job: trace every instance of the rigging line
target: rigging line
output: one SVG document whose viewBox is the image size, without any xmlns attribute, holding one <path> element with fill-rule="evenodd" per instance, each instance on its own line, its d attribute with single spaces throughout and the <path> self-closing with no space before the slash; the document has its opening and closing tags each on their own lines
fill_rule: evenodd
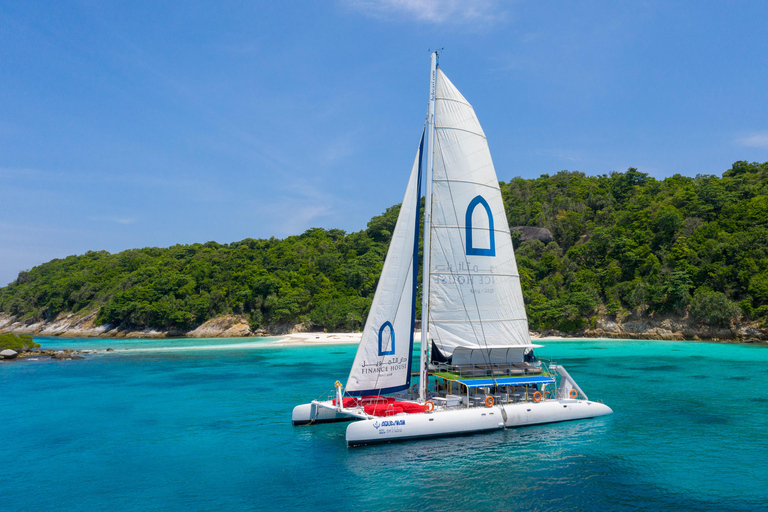
<svg viewBox="0 0 768 512">
<path fill-rule="evenodd" d="M 493 230 L 483 227 L 476 227 L 478 228 L 473 227 L 473 229 L 480 230 L 488 232 L 492 231 L 495 233 L 499 233 L 509 235 L 511 232 L 494 228 Z M 457 229 L 466 228 L 466 226 L 458 225 L 435 225 L 435 229 Z"/>
<path fill-rule="evenodd" d="M 439 128 L 441 130 L 445 130 L 460 131 L 474 135 L 479 137 L 485 140 L 487 140 L 487 138 L 484 134 L 475 132 L 470 130 L 461 128 L 444 126 L 437 126 L 436 124 L 435 128 L 436 132 Z"/>
<path fill-rule="evenodd" d="M 519 278 L 519 275 L 515 274 L 506 274 L 486 272 L 475 271 L 473 275 L 479 276 L 483 276 L 506 277 Z M 440 271 L 431 272 L 432 275 L 452 275 L 456 276 L 469 275 L 471 274 L 469 272 L 447 271 L 442 272 Z"/>
<path fill-rule="evenodd" d="M 435 100 L 449 101 L 454 102 L 465 105 L 468 107 L 473 108 L 468 102 L 453 98 L 436 96 Z"/>
<path fill-rule="evenodd" d="M 478 321 L 483 343 L 488 350 L 488 345 L 484 330 L 477 297 L 473 295 L 472 297 L 477 313 Z M 455 219 L 457 224 L 460 222 L 457 217 L 456 206 L 450 181 L 448 181 L 448 190 Z M 470 319 L 466 304 L 466 303 L 457 282 L 456 288 L 462 297 L 462 305 L 468 320 Z M 469 270 L 469 264 L 466 252 L 466 248 L 459 233 L 459 241 L 461 242 L 462 250 L 464 254 L 464 260 Z M 445 163 L 441 142 L 439 136 L 435 139 L 441 156 L 441 160 Z M 484 352 L 483 357 L 487 365 L 489 363 L 489 359 L 490 353 L 487 358 Z M 469 322 L 474 334 L 475 330 L 474 322 L 470 321 Z M 472 275 L 470 270 L 469 275 Z"/>
<path fill-rule="evenodd" d="M 500 187 L 488 184 L 477 182 L 465 180 L 449 179 L 435 179 L 432 183 L 441 182 L 439 183 L 446 182 L 463 183 L 481 186 L 493 189 L 494 190 L 501 191 Z"/>
<path fill-rule="evenodd" d="M 527 319 L 525 318 L 499 318 L 491 319 L 485 318 L 481 320 L 484 322 L 497 322 L 518 321 L 522 321 Z M 438 324 L 453 323 L 458 323 L 463 320 L 434 320 L 433 322 Z"/>
</svg>

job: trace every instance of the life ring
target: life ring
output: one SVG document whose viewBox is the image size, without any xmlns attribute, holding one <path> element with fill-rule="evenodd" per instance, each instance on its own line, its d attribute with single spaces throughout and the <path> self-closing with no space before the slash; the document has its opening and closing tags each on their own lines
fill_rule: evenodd
<svg viewBox="0 0 768 512">
<path fill-rule="evenodd" d="M 578 392 L 573 388 L 572 388 L 569 393 L 570 398 L 575 399 L 577 398 L 578 394 Z"/>
<path fill-rule="evenodd" d="M 536 391 L 535 393 L 534 391 L 533 398 L 534 402 L 540 402 L 542 398 L 542 395 L 540 391 Z"/>
<path fill-rule="evenodd" d="M 435 406 L 434 402 L 427 400 L 424 404 L 424 408 L 425 412 L 431 412 L 434 410 Z"/>
<path fill-rule="evenodd" d="M 490 396 L 490 395 L 485 398 L 485 404 L 487 407 L 491 407 L 493 406 L 495 401 L 494 400 L 493 396 Z"/>
</svg>

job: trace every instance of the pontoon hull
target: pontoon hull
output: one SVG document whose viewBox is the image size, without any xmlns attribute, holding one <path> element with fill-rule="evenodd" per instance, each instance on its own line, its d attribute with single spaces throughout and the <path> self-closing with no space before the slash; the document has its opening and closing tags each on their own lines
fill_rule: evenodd
<svg viewBox="0 0 768 512">
<path fill-rule="evenodd" d="M 441 437 L 473 434 L 501 429 L 589 418 L 611 414 L 612 410 L 602 403 L 580 400 L 548 400 L 540 403 L 510 404 L 490 407 L 446 410 L 437 410 L 431 413 L 419 414 L 407 414 L 359 421 L 351 424 L 347 428 L 346 437 L 348 446 L 394 442 L 435 437 Z"/>
<path fill-rule="evenodd" d="M 302 404 L 294 407 L 292 414 L 292 422 L 294 426 L 313 424 L 350 421 L 358 419 L 356 417 L 341 413 L 329 408 L 320 407 L 314 408 L 312 403 L 308 404 Z"/>
</svg>

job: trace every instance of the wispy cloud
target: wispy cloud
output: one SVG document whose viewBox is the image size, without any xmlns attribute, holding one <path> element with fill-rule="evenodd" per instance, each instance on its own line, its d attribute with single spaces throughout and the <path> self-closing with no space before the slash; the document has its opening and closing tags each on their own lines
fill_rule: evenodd
<svg viewBox="0 0 768 512">
<path fill-rule="evenodd" d="M 312 227 L 319 227 L 325 224 L 329 217 L 333 217 L 338 199 L 325 191 L 315 183 L 308 182 L 298 179 L 288 178 L 287 182 L 282 185 L 278 191 L 256 204 L 254 210 L 254 216 L 269 218 L 271 227 L 277 236 L 286 236 L 298 234 Z"/>
<path fill-rule="evenodd" d="M 741 145 L 747 147 L 764 148 L 768 148 L 768 131 L 761 132 L 756 132 L 749 135 L 741 138 L 736 141 Z"/>
<path fill-rule="evenodd" d="M 224 195 L 214 182 L 206 177 L 198 178 L 183 178 L 176 176 L 134 172 L 130 173 L 112 170 L 88 171 L 81 171 L 72 169 L 58 170 L 0 167 L 0 179 L 7 188 L 16 183 L 16 189 L 23 190 L 60 190 L 61 184 L 74 185 L 112 186 L 116 185 L 138 189 L 165 189 L 170 190 L 177 194 L 182 193 L 185 197 L 197 200 L 218 201 L 223 199 Z M 102 218 L 97 220 L 106 220 Z"/>
<path fill-rule="evenodd" d="M 347 133 L 326 141 L 323 148 L 320 153 L 320 158 L 323 164 L 330 166 L 336 165 L 350 157 L 355 153 L 357 145 L 355 144 L 356 134 L 352 133 Z"/>
<path fill-rule="evenodd" d="M 320 225 L 319 219 L 327 216 L 332 210 L 329 206 L 320 204 L 302 204 L 298 201 L 290 201 L 285 204 L 286 208 L 283 211 L 284 216 L 279 227 L 285 234 L 296 234 L 305 230 L 311 227 L 316 227 Z"/>
<path fill-rule="evenodd" d="M 499 6 L 499 2 L 495 0 L 343 0 L 343 3 L 364 14 L 371 17 L 388 21 L 416 21 L 437 24 L 454 24 L 472 22 L 485 24 L 502 20 L 506 17 L 506 11 Z"/>
</svg>

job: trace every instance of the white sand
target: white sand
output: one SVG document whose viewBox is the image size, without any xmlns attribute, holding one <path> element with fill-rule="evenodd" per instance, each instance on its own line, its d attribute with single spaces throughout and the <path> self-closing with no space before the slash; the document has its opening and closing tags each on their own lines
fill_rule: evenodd
<svg viewBox="0 0 768 512">
<path fill-rule="evenodd" d="M 361 339 L 362 333 L 336 333 L 310 332 L 308 333 L 294 333 L 273 342 L 271 344 L 282 345 L 317 345 L 344 344 L 359 344 Z M 566 338 L 548 336 L 540 337 L 532 336 L 533 343 L 549 340 L 562 340 Z M 421 333 L 417 331 L 414 336 L 414 341 L 421 341 Z"/>
<path fill-rule="evenodd" d="M 361 333 L 294 333 L 275 341 L 273 344 L 290 345 L 304 345 L 327 344 L 356 344 L 360 342 L 361 338 Z"/>
<path fill-rule="evenodd" d="M 272 343 L 274 344 L 285 345 L 304 345 L 327 344 L 359 344 L 361 339 L 362 333 L 326 333 L 317 332 L 313 333 L 297 333 L 291 334 Z M 420 341 L 420 332 L 415 332 L 414 341 Z"/>
</svg>

